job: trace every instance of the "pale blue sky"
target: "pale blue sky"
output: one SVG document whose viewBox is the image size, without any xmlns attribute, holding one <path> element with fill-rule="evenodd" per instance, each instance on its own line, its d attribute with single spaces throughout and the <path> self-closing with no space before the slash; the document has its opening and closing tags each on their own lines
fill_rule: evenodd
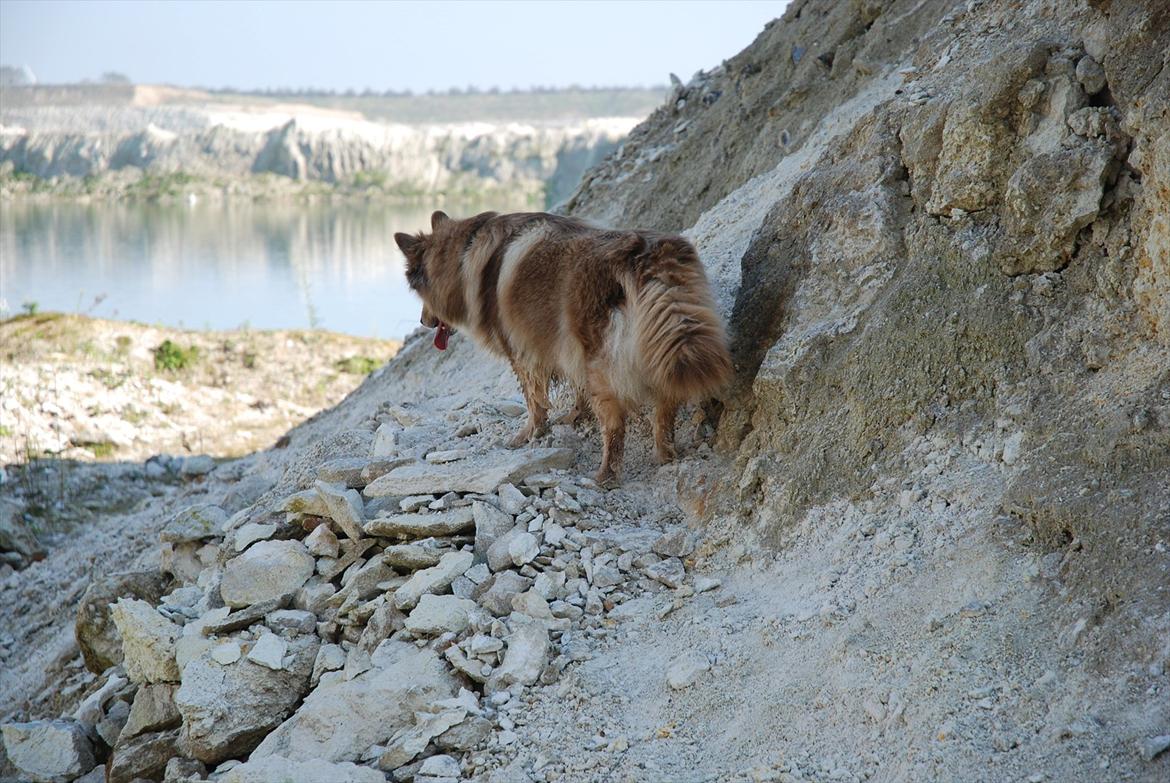
<svg viewBox="0 0 1170 783">
<path fill-rule="evenodd" d="M 105 2 L 98 0 L 0 0 L 0 62 L 31 67 L 41 82 L 58 83 L 97 77 L 105 71 L 120 71 L 136 82 L 194 86 L 363 88 L 424 90 L 466 86 L 511 88 L 538 85 L 663 85 L 672 70 L 686 80 L 699 68 L 710 68 L 748 46 L 768 20 L 781 15 L 787 0 L 655 2 L 407 2 L 257 2 L 204 0 L 180 2 Z"/>
</svg>

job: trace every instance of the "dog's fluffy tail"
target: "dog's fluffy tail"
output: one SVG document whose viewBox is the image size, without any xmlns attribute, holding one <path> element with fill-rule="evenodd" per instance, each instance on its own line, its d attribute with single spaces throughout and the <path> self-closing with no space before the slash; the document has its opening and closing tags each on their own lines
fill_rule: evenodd
<svg viewBox="0 0 1170 783">
<path fill-rule="evenodd" d="M 702 266 L 692 245 L 684 240 L 672 237 L 660 239 L 653 251 L 654 258 L 642 269 L 635 299 L 635 325 L 638 350 L 646 375 L 645 379 L 657 398 L 690 403 L 713 395 L 730 382 L 733 370 L 724 329 L 716 310 Z"/>
</svg>

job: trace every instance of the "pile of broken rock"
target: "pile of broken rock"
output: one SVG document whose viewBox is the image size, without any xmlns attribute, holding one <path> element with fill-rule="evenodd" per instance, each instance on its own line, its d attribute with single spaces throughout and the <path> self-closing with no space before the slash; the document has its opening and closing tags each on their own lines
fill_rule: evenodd
<svg viewBox="0 0 1170 783">
<path fill-rule="evenodd" d="M 308 781 L 452 781 L 482 778 L 505 764 L 518 739 L 511 713 L 536 689 L 557 682 L 566 667 L 589 658 L 615 622 L 608 613 L 630 599 L 671 589 L 687 593 L 685 558 L 695 550 L 694 535 L 667 514 L 650 521 L 630 509 L 624 492 L 604 492 L 591 481 L 568 472 L 574 452 L 558 448 L 416 451 L 421 459 L 396 455 L 379 431 L 370 456 L 341 457 L 321 464 L 301 492 L 230 515 L 213 504 L 192 505 L 176 514 L 161 532 L 164 572 L 112 576 L 89 587 L 80 607 L 76 635 L 89 669 L 102 674 L 76 712 L 67 718 L 5 725 L 2 732 L 10 761 L 35 781 L 215 780 L 232 783 L 285 779 Z"/>
</svg>

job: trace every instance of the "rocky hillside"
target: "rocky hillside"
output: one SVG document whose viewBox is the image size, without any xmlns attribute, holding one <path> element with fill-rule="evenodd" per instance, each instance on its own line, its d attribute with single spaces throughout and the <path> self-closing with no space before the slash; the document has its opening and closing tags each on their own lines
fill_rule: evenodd
<svg viewBox="0 0 1170 783">
<path fill-rule="evenodd" d="M 95 192 L 134 193 L 133 185 L 144 177 L 178 175 L 216 190 L 249 192 L 248 181 L 259 174 L 291 179 L 285 190 L 295 190 L 295 182 L 351 186 L 370 194 L 411 198 L 493 193 L 545 197 L 552 203 L 567 198 L 583 172 L 613 150 L 638 118 L 595 118 L 563 123 L 532 124 L 517 122 L 410 125 L 367 121 L 358 114 L 304 105 L 246 105 L 206 102 L 144 106 L 90 104 L 9 106 L 0 112 L 0 162 L 16 180 L 5 187 L 10 193 L 50 192 L 94 196 Z M 20 177 L 62 182 L 20 187 Z M 84 188 L 74 181 L 84 178 Z"/>
<path fill-rule="evenodd" d="M 0 584 L 5 747 L 13 778 L 119 780 L 581 781 L 1164 780 L 1170 772 L 1170 552 L 1170 115 L 1170 9 L 1144 2 L 798 0 L 745 51 L 685 85 L 589 177 L 567 206 L 576 215 L 687 232 L 699 246 L 732 332 L 738 379 L 717 408 L 687 418 L 677 464 L 653 468 L 644 427 L 633 432 L 623 486 L 604 492 L 581 477 L 595 468 L 600 446 L 592 427 L 556 428 L 536 448 L 501 451 L 521 409 L 508 371 L 457 335 L 441 354 L 422 333 L 340 405 L 291 432 L 286 448 L 253 454 L 177 484 L 80 534 Z"/>
</svg>

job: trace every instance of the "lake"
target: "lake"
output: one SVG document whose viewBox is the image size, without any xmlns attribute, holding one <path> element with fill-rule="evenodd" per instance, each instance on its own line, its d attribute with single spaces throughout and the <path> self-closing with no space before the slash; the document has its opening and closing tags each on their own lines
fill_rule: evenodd
<svg viewBox="0 0 1170 783">
<path fill-rule="evenodd" d="M 432 207 L 347 204 L 202 203 L 173 205 L 139 204 L 0 203 L 0 299 L 6 316 L 21 312 L 26 302 L 41 309 L 196 329 L 296 329 L 317 328 L 369 337 L 399 338 L 418 326 L 420 305 L 404 281 L 402 256 L 392 237 L 396 231 L 414 232 L 428 226 Z M 450 206 L 452 215 L 465 216 L 489 207 Z"/>
</svg>

